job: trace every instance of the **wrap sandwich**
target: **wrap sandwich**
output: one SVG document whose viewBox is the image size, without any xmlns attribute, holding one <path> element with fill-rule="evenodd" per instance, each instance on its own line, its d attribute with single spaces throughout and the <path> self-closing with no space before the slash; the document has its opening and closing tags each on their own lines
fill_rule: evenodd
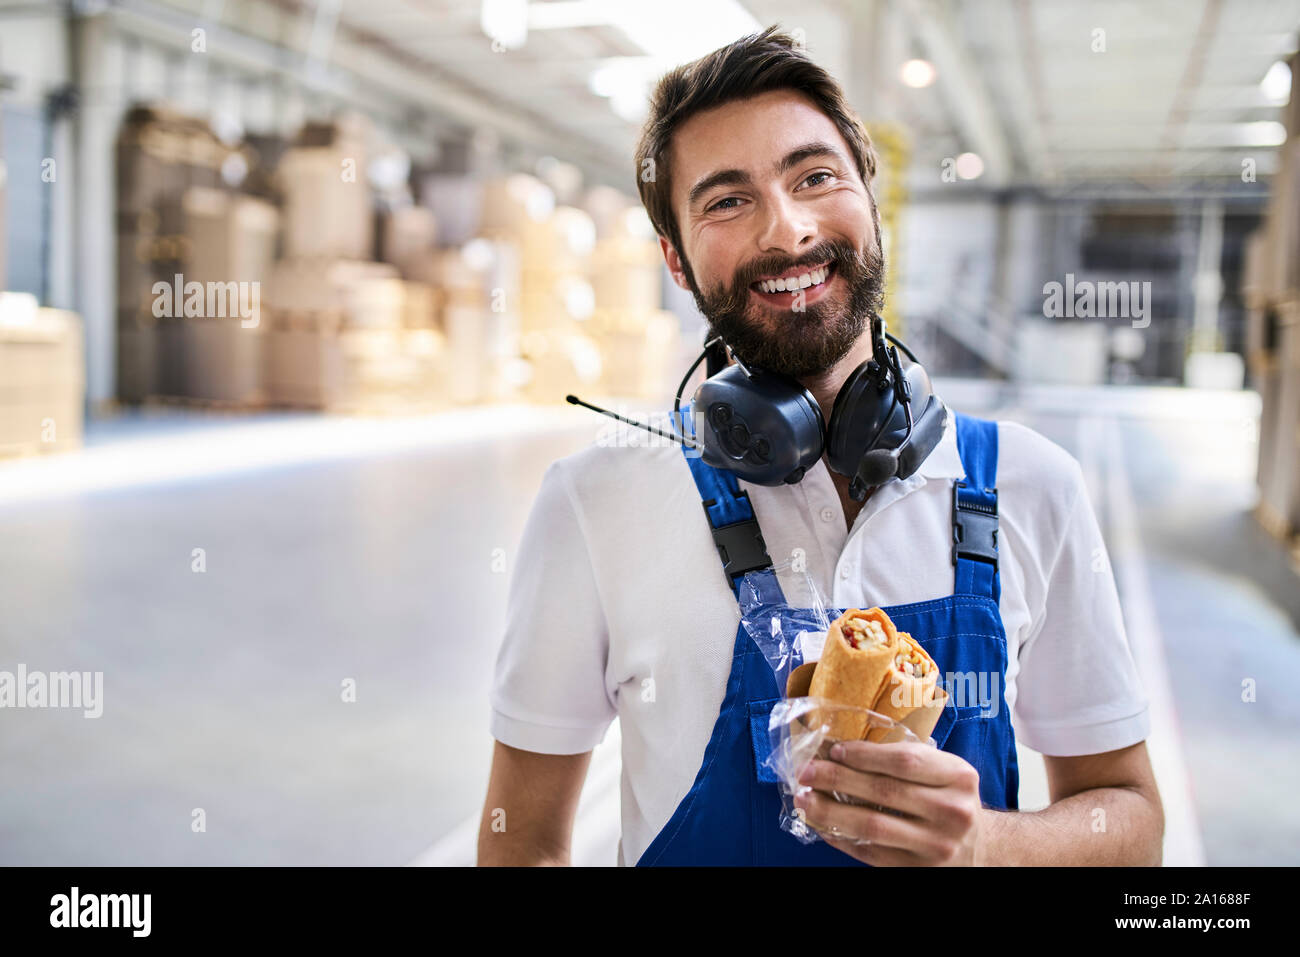
<svg viewBox="0 0 1300 957">
<path fill-rule="evenodd" d="M 862 708 L 870 708 L 889 679 L 896 658 L 902 650 L 899 635 L 890 618 L 878 607 L 867 610 L 850 609 L 830 625 L 821 658 L 812 674 L 808 695 Z M 838 740 L 862 740 L 867 732 L 869 716 L 859 712 L 835 710 L 824 716 L 831 737 Z"/>
<path fill-rule="evenodd" d="M 810 696 L 875 712 L 904 725 L 921 739 L 928 737 L 938 722 L 949 696 L 939 684 L 939 668 L 921 646 L 909 633 L 899 632 L 887 614 L 879 608 L 848 610 L 830 626 L 820 661 L 802 666 L 791 675 L 787 688 L 788 696 Z M 896 727 L 871 727 L 868 713 L 844 709 L 827 709 L 819 722 L 827 725 L 829 740 L 866 740 L 883 743 L 904 739 L 904 733 Z"/>
<path fill-rule="evenodd" d="M 908 726 L 920 737 L 927 737 L 937 723 L 947 699 L 947 693 L 938 686 L 938 669 L 935 663 L 914 638 L 906 632 L 899 632 L 900 646 L 889 675 L 871 709 L 876 712 Z M 877 743 L 902 737 L 894 728 L 872 727 L 866 732 L 866 739 Z"/>
</svg>

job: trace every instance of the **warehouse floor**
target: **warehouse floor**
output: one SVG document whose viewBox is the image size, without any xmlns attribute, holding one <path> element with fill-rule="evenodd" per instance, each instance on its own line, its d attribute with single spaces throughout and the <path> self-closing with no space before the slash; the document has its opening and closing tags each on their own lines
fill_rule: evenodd
<svg viewBox="0 0 1300 957">
<path fill-rule="evenodd" d="M 290 415 L 234 419 L 158 410 L 90 425 L 85 451 L 0 465 L 0 669 L 103 671 L 103 715 L 91 720 L 72 710 L 15 710 L 4 713 L 0 760 L 8 784 L 0 793 L 0 864 L 342 864 L 469 863 L 491 755 L 486 696 L 504 611 L 510 556 L 546 464 L 592 441 L 599 423 L 590 413 L 563 408 L 485 408 L 414 420 L 335 419 Z M 1282 549 L 1252 523 L 1255 397 L 1162 390 L 999 389 L 976 382 L 940 382 L 942 395 L 963 412 L 1023 420 L 1077 455 L 1089 476 L 1153 711 L 1152 751 L 1168 816 L 1166 863 L 1300 864 L 1299 704 L 1289 690 L 1300 677 L 1300 584 Z M 617 724 L 597 751 L 575 831 L 575 862 L 613 864 L 618 812 Z M 1041 768 L 1027 760 L 1020 804 L 1029 809 L 1047 802 Z M 1255 701 L 1243 702 L 1244 680 L 1254 679 Z"/>
</svg>

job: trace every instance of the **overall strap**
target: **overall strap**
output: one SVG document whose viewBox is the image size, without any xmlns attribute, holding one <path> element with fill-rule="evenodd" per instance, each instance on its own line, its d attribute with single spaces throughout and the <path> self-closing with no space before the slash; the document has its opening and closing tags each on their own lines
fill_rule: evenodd
<svg viewBox="0 0 1300 957">
<path fill-rule="evenodd" d="M 682 449 L 697 487 L 729 585 L 738 598 L 739 580 L 746 572 L 773 567 L 755 514 L 747 493 L 739 489 L 736 475 L 728 470 L 715 468 L 705 463 L 699 451 L 683 445 Z M 695 436 L 689 402 L 674 423 L 686 435 Z"/>
<path fill-rule="evenodd" d="M 965 473 L 964 478 L 955 482 L 953 488 L 953 544 L 952 559 L 955 566 L 955 593 L 991 597 L 996 603 L 1000 598 L 997 539 L 998 517 L 996 478 L 998 454 L 997 422 L 973 417 L 957 412 L 955 416 L 958 448 Z"/>
</svg>

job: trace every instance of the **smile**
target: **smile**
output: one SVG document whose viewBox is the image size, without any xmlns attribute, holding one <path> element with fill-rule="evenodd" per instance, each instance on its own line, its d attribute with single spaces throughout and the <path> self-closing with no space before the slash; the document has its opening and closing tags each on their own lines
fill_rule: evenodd
<svg viewBox="0 0 1300 957">
<path fill-rule="evenodd" d="M 752 284 L 751 288 L 763 293 L 772 294 L 783 292 L 795 292 L 801 289 L 808 289 L 820 286 L 826 282 L 834 272 L 834 264 L 830 263 L 801 273 L 794 273 L 783 277 L 760 280 Z"/>
</svg>

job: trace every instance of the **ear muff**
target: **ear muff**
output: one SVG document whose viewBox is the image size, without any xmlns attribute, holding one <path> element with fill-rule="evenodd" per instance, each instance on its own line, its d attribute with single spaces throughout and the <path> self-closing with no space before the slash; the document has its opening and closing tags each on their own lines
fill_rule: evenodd
<svg viewBox="0 0 1300 957">
<path fill-rule="evenodd" d="M 894 384 L 892 372 L 873 358 L 862 364 L 850 374 L 837 395 L 828 427 L 827 457 L 832 470 L 855 479 L 849 493 L 856 499 L 869 487 L 879 485 L 895 477 L 902 479 L 910 477 L 942 438 L 946 408 L 934 393 L 928 374 L 919 363 L 900 363 L 910 391 L 913 420 L 912 438 L 904 444 L 907 434 L 907 415 Z"/>
<path fill-rule="evenodd" d="M 810 392 L 791 377 L 738 363 L 705 380 L 695 391 L 691 409 L 697 418 L 696 437 L 703 447 L 702 460 L 711 467 L 728 469 L 752 484 L 771 486 L 797 483 L 825 452 L 826 428 L 820 408 Z"/>
<path fill-rule="evenodd" d="M 898 405 L 892 383 L 883 367 L 873 358 L 858 366 L 848 377 L 837 394 L 831 413 L 827 452 L 830 467 L 840 475 L 854 476 L 864 456 L 874 450 L 881 435 L 892 418 Z"/>
<path fill-rule="evenodd" d="M 731 471 L 752 484 L 771 486 L 798 483 L 825 453 L 832 471 L 851 478 L 849 493 L 856 502 L 865 498 L 867 488 L 911 476 L 942 439 L 947 410 L 933 390 L 929 376 L 902 343 L 898 344 L 912 361 L 904 363 L 895 348 L 887 345 L 882 326 L 873 347 L 873 357 L 855 368 L 838 391 L 828 423 L 813 395 L 793 378 L 738 361 L 708 376 L 693 395 L 692 410 L 696 418 L 694 433 L 706 465 Z M 708 356 L 710 371 L 726 361 L 725 345 L 714 338 L 683 378 L 677 398 L 698 364 Z M 896 370 L 902 373 L 902 384 L 895 382 Z M 909 406 L 913 420 L 909 436 Z"/>
</svg>

